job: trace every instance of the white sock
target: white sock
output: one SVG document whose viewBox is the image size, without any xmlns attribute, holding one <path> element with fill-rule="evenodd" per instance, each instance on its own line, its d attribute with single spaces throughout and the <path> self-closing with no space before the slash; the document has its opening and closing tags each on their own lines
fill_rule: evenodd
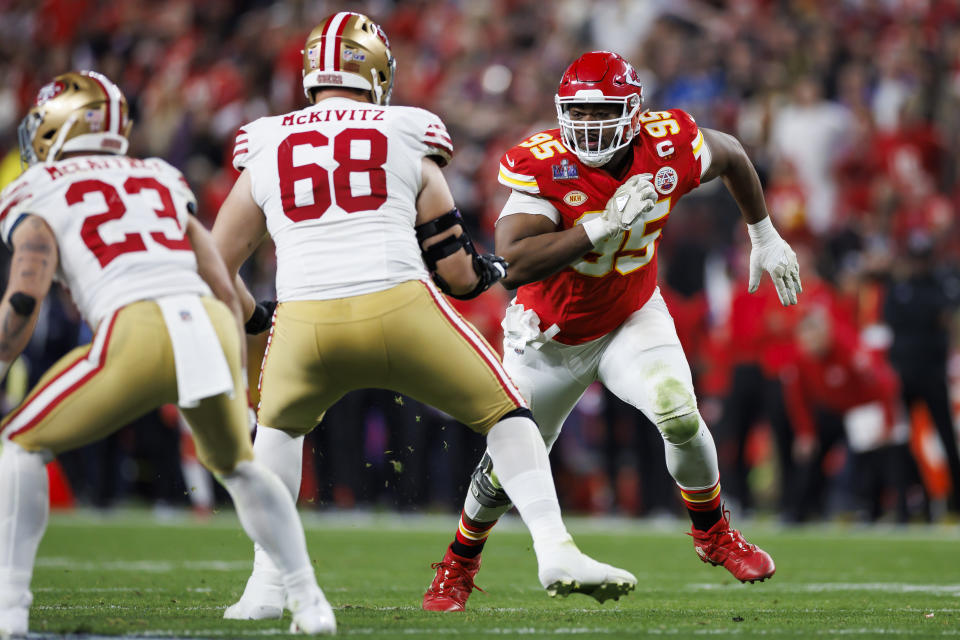
<svg viewBox="0 0 960 640">
<path fill-rule="evenodd" d="M 231 495 L 240 521 L 245 531 L 271 558 L 282 575 L 285 584 L 290 580 L 294 580 L 293 587 L 298 590 L 290 595 L 303 598 L 302 588 L 317 587 L 307 551 L 302 525 L 293 502 L 280 480 L 257 461 L 245 461 L 238 464 L 232 473 L 220 476 L 221 481 Z"/>
<path fill-rule="evenodd" d="M 304 436 L 291 436 L 283 431 L 258 424 L 253 447 L 255 460 L 278 476 L 296 504 L 301 484 Z M 259 579 L 270 584 L 280 584 L 282 579 L 279 569 L 259 542 L 254 544 L 255 555 L 253 573 Z"/>
<path fill-rule="evenodd" d="M 534 421 L 524 417 L 510 417 L 499 422 L 487 433 L 487 446 L 498 478 L 531 533 L 535 547 L 547 547 L 571 540 L 562 520 L 545 445 Z"/>
<path fill-rule="evenodd" d="M 298 498 L 301 483 L 304 436 L 292 436 L 281 430 L 263 426 L 258 424 L 253 447 L 255 459 L 261 464 L 279 477 L 295 502 Z"/>
<path fill-rule="evenodd" d="M 49 512 L 48 489 L 48 480 L 45 468 L 45 455 L 40 452 L 29 452 L 11 441 L 4 441 L 0 453 L 0 607 L 29 606 L 31 599 L 29 588 L 37 549 L 46 527 Z"/>
<path fill-rule="evenodd" d="M 667 469 L 678 485 L 688 489 L 713 487 L 719 480 L 718 460 L 715 444 L 710 432 L 701 419 L 699 429 L 695 436 L 683 444 L 675 444 L 665 440 L 665 452 Z"/>
</svg>

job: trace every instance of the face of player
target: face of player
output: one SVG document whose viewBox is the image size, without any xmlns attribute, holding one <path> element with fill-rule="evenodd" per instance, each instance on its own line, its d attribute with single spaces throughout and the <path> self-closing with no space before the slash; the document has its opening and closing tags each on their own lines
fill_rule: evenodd
<svg viewBox="0 0 960 640">
<path fill-rule="evenodd" d="M 591 122 L 620 119 L 623 114 L 621 104 L 586 103 L 584 104 L 572 104 L 566 113 L 571 120 L 579 122 Z M 594 151 L 612 144 L 616 135 L 617 127 L 606 126 L 601 128 L 595 128 L 587 127 L 586 130 L 578 128 L 575 130 L 578 144 L 585 150 Z"/>
</svg>

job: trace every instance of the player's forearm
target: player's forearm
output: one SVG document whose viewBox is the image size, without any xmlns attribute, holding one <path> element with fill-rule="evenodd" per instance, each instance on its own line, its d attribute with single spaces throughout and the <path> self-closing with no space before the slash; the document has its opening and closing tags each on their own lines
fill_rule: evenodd
<svg viewBox="0 0 960 640">
<path fill-rule="evenodd" d="M 721 176 L 725 185 L 739 206 L 744 221 L 748 224 L 756 223 L 768 215 L 761 183 L 758 175 L 752 163 L 738 142 L 739 153 L 732 154 L 725 171 Z"/>
<path fill-rule="evenodd" d="M 594 248 L 585 231 L 579 225 L 570 229 L 531 236 L 511 243 L 503 248 L 498 241 L 497 253 L 508 261 L 507 276 L 501 280 L 504 287 L 510 289 L 543 279 L 559 271 L 580 259 Z"/>
<path fill-rule="evenodd" d="M 39 313 L 39 302 L 29 303 L 31 310 L 29 314 L 22 314 L 23 309 L 17 309 L 18 305 L 11 302 L 9 289 L 0 306 L 0 379 L 5 372 L 7 366 L 19 357 L 29 341 Z M 16 292 L 24 296 L 23 292 Z"/>
<path fill-rule="evenodd" d="M 244 321 L 248 320 L 253 314 L 256 304 L 256 300 L 250 292 L 242 278 L 237 274 L 234 278 L 234 286 L 240 306 L 242 317 Z"/>
<path fill-rule="evenodd" d="M 196 256 L 198 272 L 200 276 L 210 288 L 214 296 L 225 304 L 242 324 L 243 321 L 241 307 L 235 288 L 225 265 L 216 248 L 209 232 L 194 218 L 189 218 L 187 232 Z"/>
<path fill-rule="evenodd" d="M 7 289 L 0 304 L 0 377 L 5 371 L 7 366 L 19 356 L 29 341 L 38 317 L 40 305 L 50 289 L 58 260 L 55 240 L 45 223 L 37 217 L 30 217 L 15 231 L 13 240 L 14 250 Z"/>
</svg>

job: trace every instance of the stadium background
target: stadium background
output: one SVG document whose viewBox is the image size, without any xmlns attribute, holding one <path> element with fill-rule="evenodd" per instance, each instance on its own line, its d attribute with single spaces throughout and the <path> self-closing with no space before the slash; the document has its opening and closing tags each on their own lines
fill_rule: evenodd
<svg viewBox="0 0 960 640">
<path fill-rule="evenodd" d="M 899 402 L 896 374 L 933 383 L 957 376 L 960 360 L 948 358 L 957 296 L 957 146 L 960 91 L 960 2 L 932 0 L 791 1 L 528 1 L 524 0 L 301 2 L 0 0 L 0 183 L 7 184 L 19 170 L 15 128 L 42 84 L 67 69 L 97 69 L 117 82 L 131 102 L 134 125 L 131 155 L 164 157 L 184 171 L 200 200 L 200 217 L 209 225 L 235 177 L 229 162 L 235 129 L 249 120 L 302 107 L 300 48 L 309 28 L 334 10 L 362 10 L 385 27 L 399 65 L 393 102 L 430 108 L 445 119 L 457 151 L 446 176 L 480 244 L 491 251 L 493 223 L 507 194 L 494 177 L 501 152 L 534 131 L 555 126 L 553 97 L 558 79 L 572 58 L 591 48 L 618 51 L 635 64 L 644 79 L 647 108 L 685 108 L 702 125 L 737 134 L 758 168 L 775 224 L 800 253 L 805 292 L 798 309 L 782 310 L 770 286 L 747 298 L 745 267 L 749 245 L 735 205 L 717 180 L 679 203 L 664 234 L 659 260 L 663 288 L 696 377 L 702 413 L 715 434 L 729 506 L 791 521 L 827 518 L 919 520 L 950 518 L 950 479 L 944 448 L 926 411 Z M 309 438 L 302 505 L 325 509 L 455 510 L 483 443 L 462 427 L 409 399 L 371 390 L 348 395 Z M 673 517 L 680 509 L 655 429 L 598 387 L 592 387 L 569 420 L 552 456 L 562 502 L 568 511 Z M 201 514 L 221 500 L 192 458 L 174 409 L 147 416 L 106 441 L 61 457 L 53 499 L 60 505 L 147 502 L 160 508 L 193 505 Z M 3 386 L 5 412 L 56 358 L 89 335 L 63 291 L 53 292 L 29 350 Z M 499 319 L 510 294 L 497 287 L 462 309 L 498 348 Z M 858 370 L 876 377 L 873 396 L 894 419 L 865 410 L 852 417 L 849 372 Z M 273 249 L 264 246 L 243 270 L 258 298 L 272 297 Z M 918 311 L 889 303 L 897 286 L 929 282 L 926 313 L 937 321 L 917 327 Z M 812 357 L 817 343 L 842 345 L 840 360 Z M 897 339 L 910 345 L 891 358 L 888 348 Z"/>
</svg>

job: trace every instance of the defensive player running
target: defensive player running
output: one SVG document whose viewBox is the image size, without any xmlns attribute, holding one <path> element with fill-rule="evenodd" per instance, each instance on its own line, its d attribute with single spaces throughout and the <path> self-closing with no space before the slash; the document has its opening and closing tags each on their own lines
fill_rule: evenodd
<svg viewBox="0 0 960 640">
<path fill-rule="evenodd" d="M 98 72 L 69 72 L 43 87 L 19 130 L 22 159 L 30 167 L 0 195 L 0 233 L 13 252 L 9 282 L 0 306 L 0 367 L 3 373 L 30 340 L 42 301 L 56 276 L 68 286 L 81 312 L 95 332 L 91 344 L 74 349 L 47 371 L 20 406 L 2 421 L 2 452 L 0 456 L 0 637 L 27 633 L 32 568 L 48 515 L 46 462 L 56 455 L 102 438 L 139 416 L 166 403 L 178 403 L 193 430 L 199 460 L 214 472 L 230 493 L 245 531 L 268 550 L 281 568 L 293 615 L 292 631 L 319 633 L 335 631 L 334 615 L 315 579 L 295 505 L 277 476 L 253 460 L 242 368 L 240 307 L 232 283 L 207 231 L 187 212 L 195 207 L 195 198 L 180 172 L 159 158 L 137 159 L 126 156 L 130 126 L 127 103 L 119 88 Z"/>
<path fill-rule="evenodd" d="M 695 549 L 703 561 L 723 565 L 740 581 L 764 580 L 775 573 L 772 558 L 731 529 L 721 503 L 717 457 L 713 439 L 698 412 L 691 376 L 671 318 L 657 287 L 655 251 L 674 202 L 702 182 L 721 176 L 740 206 L 754 247 L 750 260 L 750 291 L 757 289 L 763 269 L 770 272 L 783 305 L 794 304 L 801 287 L 794 252 L 778 235 L 768 218 L 758 177 L 738 141 L 726 134 L 699 128 L 683 110 L 642 111 L 642 87 L 634 68 L 618 54 L 594 51 L 578 58 L 563 74 L 555 101 L 560 127 L 530 136 L 502 157 L 498 180 L 513 190 L 496 225 L 496 251 L 511 264 L 503 285 L 519 288 L 515 302 L 506 310 L 504 366 L 529 403 L 548 447 L 553 446 L 563 423 L 589 384 L 597 380 L 656 424 L 665 442 L 667 465 L 691 517 Z M 485 455 L 473 474 L 458 529 L 422 601 L 426 610 L 462 611 L 471 592 L 486 536 L 511 503 L 501 487 L 495 462 Z M 624 215 L 619 193 L 626 188 L 651 198 L 639 213 Z"/>
<path fill-rule="evenodd" d="M 478 255 L 465 231 L 440 167 L 450 159 L 453 147 L 442 122 L 436 115 L 418 108 L 389 106 L 395 64 L 383 29 L 361 14 L 342 11 L 327 18 L 309 34 L 304 48 L 303 87 L 311 106 L 286 115 L 263 118 L 240 128 L 233 163 L 242 172 L 217 217 L 212 235 L 233 275 L 269 231 L 277 247 L 277 303 L 262 367 L 255 452 L 258 459 L 279 474 L 294 497 L 300 490 L 303 439 L 333 403 L 351 389 L 374 387 L 394 390 L 441 409 L 487 437 L 489 455 L 497 463 L 500 480 L 532 533 L 541 582 L 551 595 L 584 592 L 603 602 L 633 589 L 636 579 L 629 573 L 592 560 L 578 551 L 562 522 L 545 447 L 525 401 L 479 333 L 454 311 L 440 290 L 465 298 L 477 296 L 504 275 L 505 263 L 494 255 Z M 253 571 L 241 600 L 225 612 L 227 618 L 251 619 L 281 616 L 284 584 L 269 555 L 257 546 Z M 267 329 L 271 314 L 238 282 L 250 331 Z"/>
</svg>

